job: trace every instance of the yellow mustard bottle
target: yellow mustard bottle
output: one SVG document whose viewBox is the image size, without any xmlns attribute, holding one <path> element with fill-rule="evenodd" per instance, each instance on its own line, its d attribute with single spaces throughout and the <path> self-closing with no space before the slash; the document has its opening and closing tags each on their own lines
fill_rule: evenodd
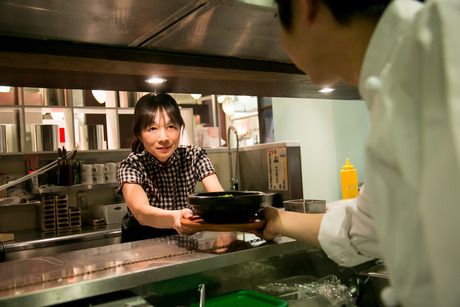
<svg viewBox="0 0 460 307">
<path fill-rule="evenodd" d="M 345 199 L 353 198 L 357 197 L 358 193 L 358 174 L 356 168 L 350 162 L 347 157 L 345 164 L 340 171 L 341 186 L 342 192 L 342 198 Z"/>
</svg>

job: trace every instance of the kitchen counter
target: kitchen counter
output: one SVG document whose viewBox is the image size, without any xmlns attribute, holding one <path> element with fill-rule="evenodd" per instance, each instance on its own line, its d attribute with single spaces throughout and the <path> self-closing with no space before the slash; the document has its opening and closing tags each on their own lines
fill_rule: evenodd
<svg viewBox="0 0 460 307">
<path fill-rule="evenodd" d="M 135 287 L 154 282 L 170 279 L 208 270 L 222 268 L 228 266 L 305 250 L 306 246 L 290 238 L 280 237 L 272 242 L 266 242 L 250 234 L 240 234 L 240 238 L 230 241 L 225 239 L 219 243 L 219 236 L 211 246 L 209 241 L 194 237 L 174 236 L 99 247 L 58 254 L 47 257 L 39 257 L 0 263 L 0 305 L 5 306 L 49 305 L 71 301 Z"/>
<path fill-rule="evenodd" d="M 19 231 L 15 232 L 15 241 L 3 242 L 3 250 L 7 261 L 11 260 L 22 259 L 39 256 L 53 255 L 59 252 L 69 251 L 79 249 L 111 244 L 120 242 L 121 231 L 120 224 L 109 224 L 111 225 L 93 226 L 88 226 L 81 228 L 67 230 L 63 232 L 41 232 L 34 230 Z"/>
</svg>

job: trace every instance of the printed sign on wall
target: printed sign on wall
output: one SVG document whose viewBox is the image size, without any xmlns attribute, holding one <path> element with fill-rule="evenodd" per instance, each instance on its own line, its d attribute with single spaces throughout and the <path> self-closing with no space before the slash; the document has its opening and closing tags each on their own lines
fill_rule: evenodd
<svg viewBox="0 0 460 307">
<path fill-rule="evenodd" d="M 286 152 L 287 152 L 285 147 L 281 148 L 268 149 L 267 154 L 268 152 L 268 181 L 269 179 L 268 186 L 269 190 L 281 190 L 286 191 L 288 190 L 287 165 L 287 156 Z"/>
</svg>

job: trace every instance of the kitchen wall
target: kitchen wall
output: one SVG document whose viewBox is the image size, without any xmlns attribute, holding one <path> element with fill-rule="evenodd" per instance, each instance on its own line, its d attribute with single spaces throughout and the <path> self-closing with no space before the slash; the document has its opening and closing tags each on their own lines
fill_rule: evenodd
<svg viewBox="0 0 460 307">
<path fill-rule="evenodd" d="M 298 165 L 300 164 L 299 143 L 288 144 L 282 142 L 240 147 L 239 172 L 240 190 L 256 190 L 282 193 L 283 199 L 301 198 L 302 193 L 302 185 L 299 179 L 301 176 Z M 35 203 L 10 205 L 0 204 L 0 232 L 10 232 L 23 230 L 38 229 L 40 224 L 38 218 L 39 206 Z M 88 190 L 83 184 L 82 186 L 71 187 L 67 190 L 59 189 L 63 193 L 68 195 L 68 204 L 73 207 L 90 208 L 96 205 L 120 203 L 123 199 L 117 192 L 117 187 L 113 185 L 97 185 Z M 280 190 L 269 190 L 268 183 L 268 172 L 267 149 L 286 148 L 287 160 L 287 166 L 286 175 L 289 179 L 287 188 Z M 25 173 L 25 161 L 34 157 L 43 165 L 55 159 L 57 154 L 51 152 L 46 153 L 28 154 L 8 154 L 0 155 L 0 170 L 19 177 Z M 230 175 L 228 151 L 226 147 L 206 149 L 224 189 L 230 191 Z M 130 150 L 106 150 L 94 151 L 79 151 L 75 158 L 85 163 L 94 163 L 117 162 L 122 160 L 129 154 Z M 236 149 L 232 147 L 232 158 L 233 168 L 236 164 Z M 195 192 L 204 192 L 203 186 L 199 183 Z M 45 184 L 46 175 L 39 175 L 39 181 Z M 26 188 L 27 182 L 20 187 Z"/>
<path fill-rule="evenodd" d="M 339 172 L 347 157 L 358 170 L 359 182 L 363 181 L 365 173 L 364 164 L 364 155 L 365 145 L 369 124 L 367 108 L 364 102 L 359 100 L 305 99 L 281 98 L 272 98 L 275 137 L 275 141 L 299 140 L 301 145 L 303 192 L 304 198 L 311 199 L 323 199 L 330 201 L 340 198 L 341 194 Z"/>
</svg>

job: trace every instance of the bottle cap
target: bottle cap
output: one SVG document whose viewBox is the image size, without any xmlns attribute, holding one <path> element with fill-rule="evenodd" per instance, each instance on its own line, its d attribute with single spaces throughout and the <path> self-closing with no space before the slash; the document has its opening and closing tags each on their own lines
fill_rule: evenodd
<svg viewBox="0 0 460 307">
<path fill-rule="evenodd" d="M 350 164 L 350 162 L 348 158 L 346 158 L 346 161 L 342 168 L 343 170 L 354 169 L 354 165 Z"/>
</svg>

